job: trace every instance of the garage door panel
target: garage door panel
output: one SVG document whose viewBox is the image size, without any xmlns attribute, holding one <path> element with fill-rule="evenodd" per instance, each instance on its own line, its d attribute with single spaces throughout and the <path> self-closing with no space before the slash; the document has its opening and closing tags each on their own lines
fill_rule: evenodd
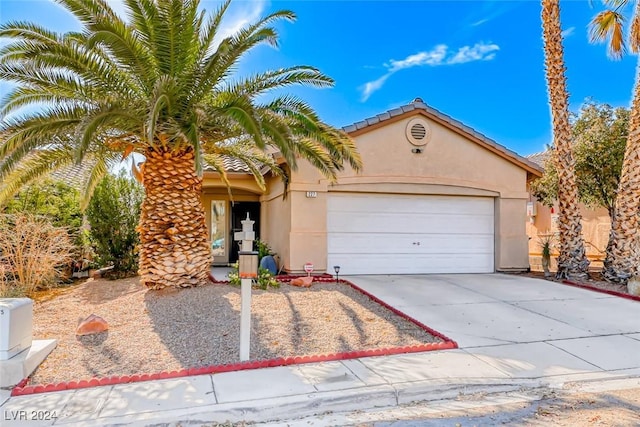
<svg viewBox="0 0 640 427">
<path fill-rule="evenodd" d="M 403 253 L 417 254 L 422 253 L 472 253 L 476 252 L 493 253 L 494 238 L 491 234 L 455 235 L 411 234 L 378 234 L 373 239 L 370 235 L 358 233 L 341 233 L 337 234 L 330 234 L 328 240 L 328 252 L 344 254 L 349 253 L 358 253 L 369 254 L 382 253 L 386 254 Z"/>
<path fill-rule="evenodd" d="M 483 197 L 371 194 L 330 194 L 328 199 L 327 228 L 328 265 L 340 265 L 342 274 L 407 274 L 430 273 L 485 273 L 494 271 L 494 198 Z"/>
<path fill-rule="evenodd" d="M 473 213 L 480 215 L 493 215 L 493 205 L 480 198 L 441 196 L 424 196 L 402 195 L 384 196 L 373 194 L 369 195 L 332 195 L 328 202 L 328 212 L 352 212 L 356 213 L 377 212 L 389 212 L 391 207 L 395 212 L 437 214 L 455 213 L 472 209 Z M 352 203 L 355 199 L 358 203 Z"/>
<path fill-rule="evenodd" d="M 457 213 L 444 215 L 428 214 L 409 214 L 401 212 L 394 213 L 350 213 L 328 217 L 327 232 L 398 233 L 411 233 L 417 231 L 428 233 L 441 233 L 464 234 L 471 233 L 492 228 L 494 220 L 493 216 Z"/>
<path fill-rule="evenodd" d="M 333 254 L 328 257 L 328 266 L 341 265 L 340 275 L 376 274 L 435 274 L 458 273 L 493 273 L 493 266 L 493 254 L 485 254 L 481 256 L 474 254 L 439 254 L 401 255 L 391 258 L 384 254 L 345 254 L 337 256 Z"/>
</svg>

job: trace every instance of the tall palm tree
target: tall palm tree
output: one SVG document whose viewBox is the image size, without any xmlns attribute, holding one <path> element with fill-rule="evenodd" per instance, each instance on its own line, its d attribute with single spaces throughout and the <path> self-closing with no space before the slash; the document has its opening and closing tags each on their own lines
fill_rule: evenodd
<svg viewBox="0 0 640 427">
<path fill-rule="evenodd" d="M 624 282 L 637 273 L 640 266 L 639 232 L 640 196 L 640 62 L 639 64 L 633 94 L 627 141 L 615 205 L 612 216 L 610 245 L 604 262 L 603 275 L 608 281 Z M 590 40 L 598 43 L 608 39 L 608 52 L 613 59 L 620 59 L 627 49 L 624 34 L 625 17 L 623 13 L 631 2 L 627 0 L 605 0 L 604 2 L 609 8 L 597 14 L 590 23 Z M 636 2 L 629 30 L 629 48 L 634 53 L 640 53 L 640 2 Z"/>
<path fill-rule="evenodd" d="M 572 155 L 571 136 L 572 129 L 569 122 L 568 99 L 564 62 L 559 0 L 542 0 L 542 20 L 546 75 L 553 126 L 553 156 L 558 174 L 558 192 L 559 214 L 558 219 L 559 237 L 558 278 L 587 277 L 589 262 L 586 256 L 582 234 L 581 218 L 578 202 L 578 194 L 575 176 L 575 162 Z"/>
<path fill-rule="evenodd" d="M 228 183 L 222 164 L 223 155 L 234 155 L 247 163 L 261 186 L 266 185 L 259 170 L 266 166 L 286 180 L 283 172 L 266 151 L 271 146 L 279 151 L 293 170 L 299 157 L 309 161 L 331 180 L 347 164 L 358 171 L 362 165 L 354 143 L 347 135 L 322 122 L 312 108 L 303 101 L 290 96 L 263 95 L 271 90 L 298 84 L 326 87 L 334 82 L 313 67 L 299 66 L 242 77 L 234 75 L 239 60 L 255 46 L 265 43 L 277 46 L 278 35 L 272 24 L 279 20 L 294 20 L 292 11 L 277 11 L 223 39 L 220 34 L 221 22 L 230 4 L 228 0 L 209 16 L 199 9 L 199 0 L 125 0 L 127 20 L 114 13 L 106 0 L 57 0 L 80 21 L 83 30 L 61 35 L 29 22 L 11 22 L 0 26 L 0 36 L 10 40 L 0 51 L 0 77 L 18 84 L 0 103 L 0 204 L 26 183 L 56 168 L 91 157 L 96 163 L 86 184 L 85 204 L 100 179 L 117 163 L 137 152 L 146 158 L 139 171 L 145 190 L 139 229 L 141 236 L 140 269 L 141 281 L 153 289 L 194 286 L 206 282 L 211 259 L 203 207 L 201 203 L 202 171 L 204 162 L 220 172 L 224 182 Z M 34 105 L 40 107 L 27 114 L 21 108 Z"/>
</svg>

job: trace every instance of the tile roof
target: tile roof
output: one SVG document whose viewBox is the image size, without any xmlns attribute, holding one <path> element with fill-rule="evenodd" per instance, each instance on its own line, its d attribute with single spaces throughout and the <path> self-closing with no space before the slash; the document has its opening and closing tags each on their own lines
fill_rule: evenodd
<svg viewBox="0 0 640 427">
<path fill-rule="evenodd" d="M 77 189 L 82 189 L 89 175 L 93 166 L 93 162 L 86 162 L 70 165 L 54 171 L 49 174 L 52 180 L 61 181 Z"/>
<path fill-rule="evenodd" d="M 543 170 L 539 164 L 519 155 L 518 154 L 459 121 L 429 106 L 420 98 L 416 98 L 411 104 L 401 106 L 377 115 L 344 127 L 341 129 L 348 134 L 365 128 L 369 126 L 384 122 L 393 118 L 409 112 L 418 110 L 426 113 L 446 123 L 452 127 L 469 135 L 498 151 L 502 153 L 507 157 L 529 169 L 541 174 Z"/>
<path fill-rule="evenodd" d="M 224 168 L 227 172 L 236 173 L 251 173 L 249 169 L 244 162 L 237 158 L 229 156 L 224 156 L 222 161 Z M 204 162 L 203 169 L 207 171 L 211 171 L 216 172 L 208 163 Z"/>
<path fill-rule="evenodd" d="M 545 151 L 536 153 L 526 156 L 527 159 L 543 168 L 549 156 L 549 152 L 550 151 L 546 150 Z"/>
<path fill-rule="evenodd" d="M 252 174 L 251 169 L 241 160 L 235 157 L 225 155 L 222 162 L 227 173 L 235 173 Z M 210 165 L 204 162 L 203 169 L 206 171 L 217 172 Z M 268 167 L 265 167 L 260 171 L 264 174 L 269 170 Z"/>
</svg>

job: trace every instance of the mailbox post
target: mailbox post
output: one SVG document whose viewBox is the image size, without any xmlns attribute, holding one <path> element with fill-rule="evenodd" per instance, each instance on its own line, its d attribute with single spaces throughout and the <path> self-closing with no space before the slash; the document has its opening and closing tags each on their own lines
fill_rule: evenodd
<svg viewBox="0 0 640 427">
<path fill-rule="evenodd" d="M 253 230 L 253 225 L 256 221 L 251 221 L 247 212 L 247 218 L 242 221 L 242 231 L 234 234 L 234 240 L 241 241 L 241 247 L 239 253 L 238 273 L 241 280 L 241 314 L 240 337 L 240 361 L 248 361 L 250 357 L 251 308 L 251 293 L 252 279 L 257 278 L 258 268 L 258 252 L 253 251 L 253 242 L 255 239 L 255 233 Z"/>
</svg>

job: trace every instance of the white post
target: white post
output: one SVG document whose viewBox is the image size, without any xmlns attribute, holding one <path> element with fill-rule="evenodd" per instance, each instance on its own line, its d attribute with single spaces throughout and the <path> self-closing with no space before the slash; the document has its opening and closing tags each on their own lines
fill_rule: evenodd
<svg viewBox="0 0 640 427">
<path fill-rule="evenodd" d="M 250 357 L 250 344 L 251 322 L 251 285 L 252 279 L 243 278 L 241 281 L 241 314 L 240 337 L 240 361 L 248 361 Z"/>
<path fill-rule="evenodd" d="M 250 357 L 251 311 L 251 299 L 252 279 L 245 273 L 257 273 L 257 265 L 254 272 L 250 272 L 242 271 L 241 262 L 239 262 L 239 274 L 241 278 L 241 311 L 240 334 L 240 361 L 248 361 Z M 253 242 L 255 239 L 255 234 L 253 230 L 253 225 L 255 221 L 250 220 L 248 213 L 246 220 L 241 221 L 242 225 L 242 232 L 235 233 L 235 240 L 242 240 L 240 252 L 251 252 L 253 248 Z"/>
</svg>

